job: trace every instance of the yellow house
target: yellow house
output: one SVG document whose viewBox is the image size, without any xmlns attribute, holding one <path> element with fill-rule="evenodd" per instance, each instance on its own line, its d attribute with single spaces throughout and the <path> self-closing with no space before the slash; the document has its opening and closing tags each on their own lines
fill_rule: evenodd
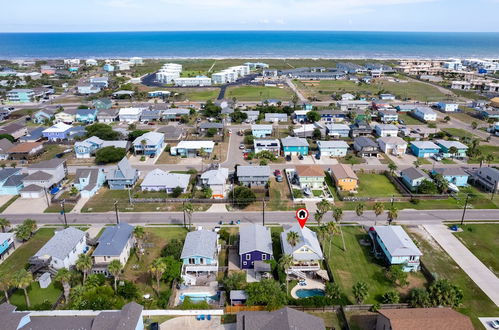
<svg viewBox="0 0 499 330">
<path fill-rule="evenodd" d="M 338 189 L 342 191 L 353 191 L 357 190 L 358 184 L 358 178 L 354 172 L 351 167 L 343 164 L 332 165 L 331 168 L 332 176 Z"/>
<path fill-rule="evenodd" d="M 499 107 L 499 97 L 495 97 L 490 100 L 491 102 L 491 104 L 490 105 L 494 107 Z"/>
<path fill-rule="evenodd" d="M 58 123 L 62 122 L 68 124 L 72 124 L 75 120 L 75 114 L 73 114 L 66 112 L 63 111 L 63 112 L 56 113 L 54 117 L 55 117 L 54 123 Z"/>
</svg>

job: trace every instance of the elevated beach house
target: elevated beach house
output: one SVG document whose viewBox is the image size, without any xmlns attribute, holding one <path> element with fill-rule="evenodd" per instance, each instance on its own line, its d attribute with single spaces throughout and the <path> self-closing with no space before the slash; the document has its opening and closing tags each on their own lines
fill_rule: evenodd
<svg viewBox="0 0 499 330">
<path fill-rule="evenodd" d="M 349 146 L 345 141 L 339 140 L 337 141 L 317 141 L 317 146 L 319 150 L 319 154 L 322 158 L 322 156 L 329 157 L 345 157 L 349 148 Z"/>
<path fill-rule="evenodd" d="M 295 172 L 298 177 L 299 183 L 302 189 L 306 188 L 315 189 L 321 189 L 324 187 L 325 181 L 324 182 L 325 175 L 324 171 L 322 167 L 318 165 L 295 165 Z"/>
<path fill-rule="evenodd" d="M 431 180 L 428 174 L 420 169 L 415 167 L 410 167 L 401 171 L 400 177 L 403 183 L 412 191 L 416 191 L 421 183 L 425 180 Z"/>
<path fill-rule="evenodd" d="M 135 154 L 150 155 L 156 156 L 160 154 L 164 145 L 164 134 L 155 132 L 148 132 L 138 137 L 133 141 L 134 152 Z"/>
<path fill-rule="evenodd" d="M 213 141 L 180 141 L 175 147 L 171 147 L 170 151 L 171 155 L 178 155 L 182 157 L 194 157 L 198 156 L 202 149 L 206 154 L 212 154 L 215 144 Z"/>
<path fill-rule="evenodd" d="M 141 189 L 144 191 L 164 191 L 168 193 L 172 193 L 174 189 L 178 187 L 182 189 L 182 192 L 186 192 L 189 185 L 190 178 L 189 174 L 172 173 L 163 171 L 163 170 L 156 168 L 147 174 L 141 184 Z"/>
<path fill-rule="evenodd" d="M 46 129 L 42 132 L 43 136 L 44 137 L 51 141 L 64 140 L 68 138 L 71 130 L 73 126 L 61 122 L 58 123 Z"/>
<path fill-rule="evenodd" d="M 138 170 L 132 167 L 125 156 L 117 165 L 116 167 L 110 169 L 106 176 L 109 187 L 112 190 L 121 190 L 133 187 L 137 180 L 139 175 Z"/>
<path fill-rule="evenodd" d="M 441 174 L 445 180 L 446 180 L 450 183 L 455 185 L 459 187 L 466 186 L 468 185 L 468 182 L 469 174 L 466 172 L 461 168 L 457 167 L 452 167 L 454 168 L 435 168 L 432 170 L 432 174 Z"/>
<path fill-rule="evenodd" d="M 439 153 L 440 151 L 440 147 L 434 143 L 430 141 L 412 141 L 410 147 L 411 150 L 413 154 L 417 157 L 428 158 L 435 154 Z"/>
<path fill-rule="evenodd" d="M 352 192 L 357 190 L 358 184 L 358 177 L 350 166 L 345 164 L 336 164 L 331 166 L 331 174 L 337 188 L 341 191 L 345 191 Z"/>
<path fill-rule="evenodd" d="M 444 158 L 445 157 L 456 158 L 461 159 L 467 157 L 468 146 L 458 141 L 456 141 L 442 140 L 440 139 L 435 141 L 436 143 L 440 148 L 440 152 Z M 454 150 L 450 148 L 455 148 L 455 150 Z M 451 151 L 455 151 L 452 154 Z"/>
<path fill-rule="evenodd" d="M 273 127 L 272 125 L 256 124 L 255 125 L 251 125 L 251 127 L 252 135 L 256 138 L 260 138 L 267 137 L 272 135 Z"/>
<path fill-rule="evenodd" d="M 76 173 L 74 181 L 73 186 L 77 188 L 80 193 L 82 198 L 89 198 L 95 195 L 98 190 L 102 187 L 106 179 L 104 169 L 100 168 L 76 168 Z"/>
<path fill-rule="evenodd" d="M 307 155 L 309 151 L 309 145 L 306 139 L 305 138 L 288 136 L 288 137 L 281 139 L 282 149 L 283 147 L 283 152 L 285 156 L 290 155 Z"/>
<path fill-rule="evenodd" d="M 122 140 L 109 141 L 103 140 L 95 136 L 93 136 L 81 141 L 75 142 L 74 147 L 76 158 L 89 158 L 93 156 L 97 150 L 102 148 L 111 146 L 117 148 L 123 148 L 126 152 L 129 148 L 130 142 Z"/>
<path fill-rule="evenodd" d="M 272 259 L 273 255 L 271 235 L 270 228 L 268 228 L 259 224 L 249 224 L 240 226 L 239 233 L 240 238 L 239 243 L 240 269 L 253 269 L 256 263 Z"/>
<path fill-rule="evenodd" d="M 96 109 L 77 109 L 75 117 L 75 121 L 80 123 L 89 124 L 93 123 L 98 120 L 97 119 L 98 110 Z"/>
<path fill-rule="evenodd" d="M 212 198 L 225 198 L 227 191 L 227 181 L 229 176 L 229 172 L 228 168 L 223 168 L 219 167 L 221 168 L 208 170 L 201 174 L 200 179 L 200 185 L 204 187 L 209 187 L 212 191 Z"/>
<path fill-rule="evenodd" d="M 251 187 L 252 186 L 264 186 L 268 183 L 270 176 L 270 166 L 254 166 L 248 165 L 250 166 L 238 166 L 236 172 L 238 182 L 243 185 Z"/>
<path fill-rule="evenodd" d="M 14 238 L 15 240 L 15 233 L 11 232 L 7 233 L 0 233 L 0 260 L 4 260 L 10 253 L 15 247 Z"/>
<path fill-rule="evenodd" d="M 197 277 L 200 276 L 204 276 L 215 275 L 218 271 L 218 254 L 219 250 L 218 239 L 218 234 L 212 231 L 202 229 L 193 232 L 189 232 L 186 237 L 181 254 L 182 264 L 183 262 L 181 273 L 182 278 L 185 284 L 190 285 L 196 285 Z"/>
</svg>

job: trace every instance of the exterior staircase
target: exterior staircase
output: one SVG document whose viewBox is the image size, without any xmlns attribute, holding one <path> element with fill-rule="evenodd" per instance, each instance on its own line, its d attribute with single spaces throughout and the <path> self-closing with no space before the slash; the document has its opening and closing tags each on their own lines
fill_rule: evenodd
<svg viewBox="0 0 499 330">
<path fill-rule="evenodd" d="M 292 269 L 290 272 L 290 274 L 292 274 L 298 277 L 299 278 L 306 279 L 307 277 L 305 273 L 301 271 Z"/>
</svg>

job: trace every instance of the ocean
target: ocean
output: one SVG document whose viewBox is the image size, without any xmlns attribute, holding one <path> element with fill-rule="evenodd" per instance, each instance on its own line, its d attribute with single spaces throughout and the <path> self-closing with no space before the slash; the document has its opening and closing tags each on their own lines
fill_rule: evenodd
<svg viewBox="0 0 499 330">
<path fill-rule="evenodd" d="M 122 58 L 136 56 L 151 58 L 337 58 L 386 58 L 463 58 L 468 57 L 499 58 L 499 33 L 441 33 L 419 32 L 358 32 L 336 31 L 186 31 L 184 32 L 112 32 L 90 33 L 0 33 L 0 59 L 45 58 Z"/>
</svg>

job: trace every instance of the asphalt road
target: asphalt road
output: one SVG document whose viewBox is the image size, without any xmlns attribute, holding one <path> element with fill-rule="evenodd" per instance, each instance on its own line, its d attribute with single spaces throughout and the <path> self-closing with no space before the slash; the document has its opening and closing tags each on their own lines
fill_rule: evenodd
<svg viewBox="0 0 499 330">
<path fill-rule="evenodd" d="M 437 224 L 443 221 L 460 221 L 464 210 L 401 210 L 396 222 L 403 224 Z M 262 212 L 225 212 L 221 213 L 197 212 L 192 215 L 192 223 L 199 225 L 213 225 L 221 221 L 225 223 L 232 221 L 239 220 L 243 223 L 262 223 Z M 183 212 L 147 212 L 137 213 L 119 212 L 119 220 L 134 224 L 183 224 Z M 116 215 L 113 211 L 106 213 L 66 213 L 68 224 L 111 224 L 116 222 Z M 19 223 L 28 218 L 34 219 L 41 224 L 64 224 L 64 217 L 60 214 L 1 214 L 13 224 Z M 380 225 L 386 223 L 386 214 L 379 216 L 377 221 L 373 211 L 366 211 L 362 217 L 357 216 L 354 211 L 344 211 L 343 222 L 373 223 L 375 219 Z M 265 212 L 265 224 L 279 224 L 294 223 L 296 220 L 294 211 L 284 212 Z M 465 220 L 499 221 L 499 210 L 472 210 L 467 210 Z M 325 221 L 330 221 L 332 217 L 331 213 L 325 216 Z"/>
</svg>

